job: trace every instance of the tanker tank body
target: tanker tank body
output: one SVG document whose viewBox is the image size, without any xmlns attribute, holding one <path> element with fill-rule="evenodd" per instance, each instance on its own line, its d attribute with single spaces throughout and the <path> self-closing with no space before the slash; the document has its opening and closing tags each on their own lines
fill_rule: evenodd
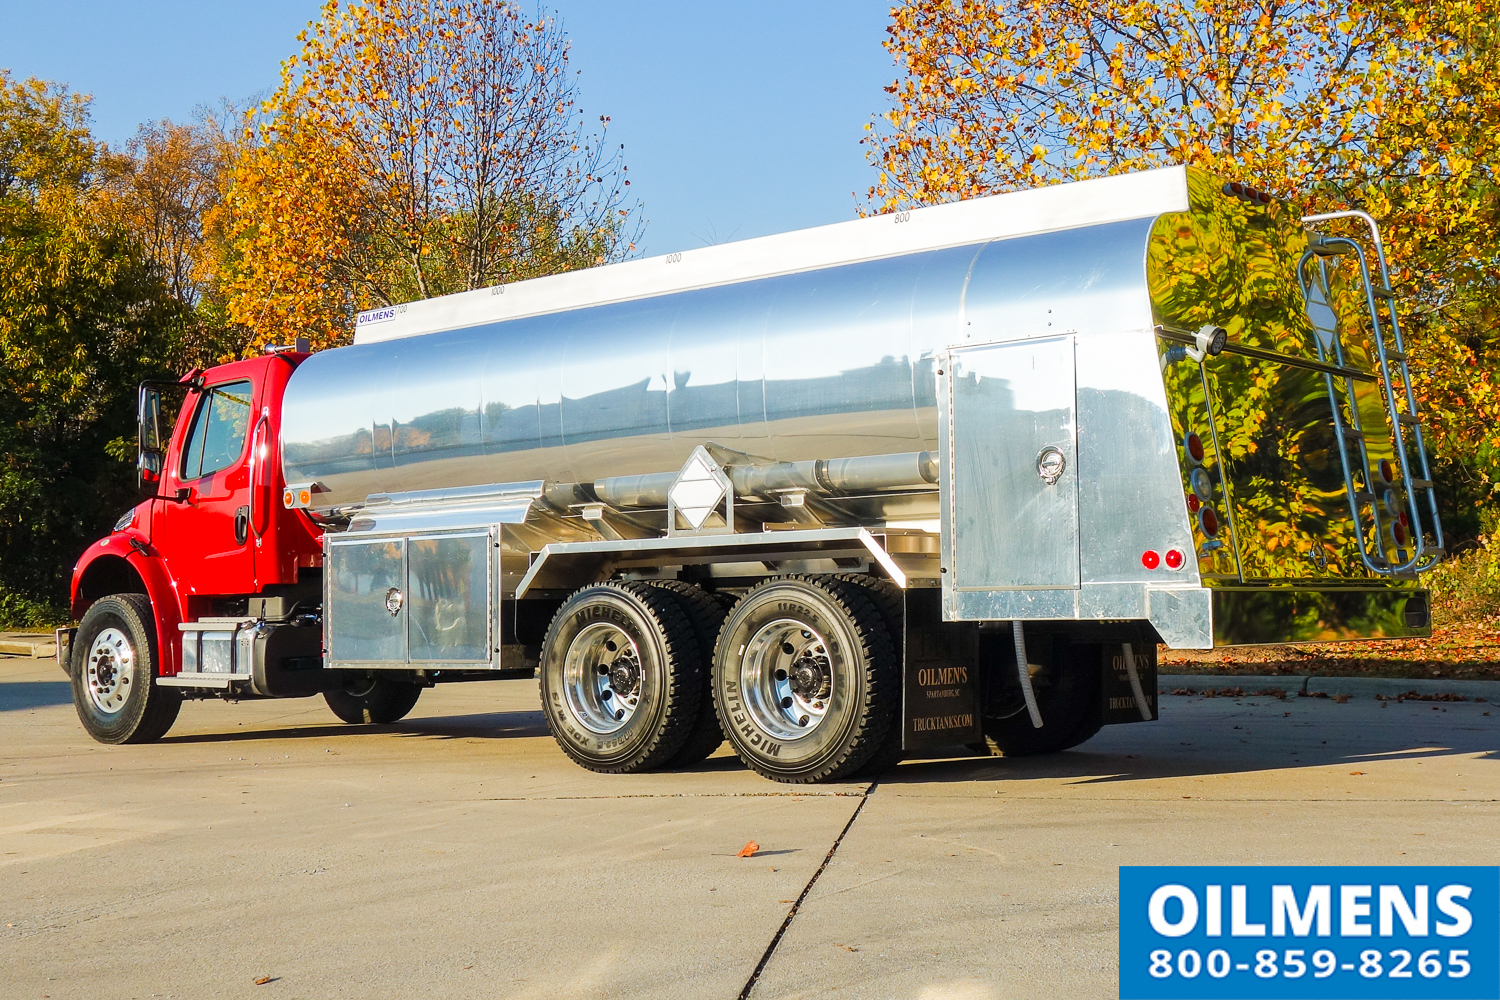
<svg viewBox="0 0 1500 1000">
<path fill-rule="evenodd" d="M 1396 407 L 1372 395 L 1373 367 L 1388 364 L 1380 332 L 1361 328 L 1362 287 L 1338 267 L 1353 252 L 1305 229 L 1275 200 L 1195 171 L 1172 168 L 956 203 L 539 279 L 361 314 L 354 345 L 313 355 L 293 373 L 284 398 L 281 451 L 288 496 L 326 523 L 323 615 L 328 668 L 437 678 L 538 669 L 549 727 L 570 757 L 596 771 L 630 771 L 702 759 L 727 737 L 748 765 L 772 779 L 802 781 L 838 778 L 925 747 L 966 744 L 1015 753 L 1054 751 L 1088 739 L 1103 724 L 1154 719 L 1156 647 L 1423 633 L 1426 595 L 1409 581 L 1440 555 L 1441 535 L 1420 438 L 1409 448 Z M 1265 441 L 1266 430 L 1279 407 L 1296 408 L 1296 434 Z M 1245 386 L 1270 380 L 1277 390 L 1244 406 Z M 1350 426 L 1362 434 L 1358 455 L 1342 446 Z M 1367 499 L 1383 486 L 1384 515 Z"/>
</svg>

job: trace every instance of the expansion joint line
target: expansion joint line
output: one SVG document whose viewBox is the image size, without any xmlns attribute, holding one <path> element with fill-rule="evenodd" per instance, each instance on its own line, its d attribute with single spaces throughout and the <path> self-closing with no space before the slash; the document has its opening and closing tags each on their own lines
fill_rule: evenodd
<svg viewBox="0 0 1500 1000">
<path fill-rule="evenodd" d="M 810 892 L 833 858 L 878 785 L 878 779 L 871 783 L 862 796 L 858 805 L 834 841 L 822 862 L 812 875 L 794 902 L 782 923 L 738 996 L 738 1000 L 747 1000 L 780 943 Z"/>
</svg>

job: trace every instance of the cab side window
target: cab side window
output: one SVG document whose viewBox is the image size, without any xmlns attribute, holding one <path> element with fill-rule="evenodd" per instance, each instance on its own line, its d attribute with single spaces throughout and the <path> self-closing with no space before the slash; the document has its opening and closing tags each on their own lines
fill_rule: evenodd
<svg viewBox="0 0 1500 1000">
<path fill-rule="evenodd" d="M 181 478 L 187 482 L 207 476 L 234 464 L 243 452 L 250 422 L 252 389 L 251 381 L 240 381 L 213 387 L 203 393 L 193 419 L 184 456 Z"/>
</svg>

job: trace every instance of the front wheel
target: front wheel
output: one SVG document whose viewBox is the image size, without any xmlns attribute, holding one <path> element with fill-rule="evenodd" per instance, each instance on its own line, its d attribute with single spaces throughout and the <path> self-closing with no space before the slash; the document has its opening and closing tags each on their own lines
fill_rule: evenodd
<svg viewBox="0 0 1500 1000">
<path fill-rule="evenodd" d="M 846 778 L 874 759 L 898 727 L 900 668 L 884 616 L 859 585 L 831 577 L 789 576 L 768 581 L 754 588 L 736 605 L 723 626 L 716 651 L 713 674 L 714 698 L 724 732 L 745 764 L 768 779 L 787 782 L 813 782 Z"/>
<path fill-rule="evenodd" d="M 83 616 L 73 648 L 70 670 L 74 706 L 87 733 L 101 744 L 151 743 L 165 735 L 178 715 L 182 700 L 180 692 L 154 684 L 160 670 L 154 618 L 148 596 L 139 594 L 119 594 L 97 600 Z"/>
<path fill-rule="evenodd" d="M 328 691 L 323 694 L 329 707 L 341 721 L 351 724 L 389 724 L 401 720 L 413 709 L 423 689 L 416 683 L 389 678 L 362 678 L 350 682 L 341 690 Z"/>
</svg>

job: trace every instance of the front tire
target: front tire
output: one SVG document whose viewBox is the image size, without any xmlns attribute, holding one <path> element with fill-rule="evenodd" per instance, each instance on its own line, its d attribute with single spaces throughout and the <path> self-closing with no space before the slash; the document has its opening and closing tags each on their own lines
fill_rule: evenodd
<svg viewBox="0 0 1500 1000">
<path fill-rule="evenodd" d="M 677 597 L 665 589 L 641 582 L 611 582 L 582 589 L 571 596 L 557 612 L 544 639 L 540 668 L 542 705 L 550 730 L 564 752 L 584 768 L 603 773 L 633 773 L 665 765 L 683 748 L 694 728 L 700 704 L 702 679 L 697 639 Z"/>
<path fill-rule="evenodd" d="M 713 671 L 715 703 L 724 732 L 745 764 L 766 778 L 785 782 L 815 782 L 845 778 L 862 768 L 883 748 L 898 725 L 900 665 L 882 614 L 860 586 L 831 577 L 790 576 L 770 580 L 752 589 L 734 608 L 721 631 Z"/>
<path fill-rule="evenodd" d="M 85 613 L 74 644 L 70 669 L 74 705 L 82 724 L 91 737 L 104 744 L 146 743 L 158 740 L 168 732 L 177 717 L 183 700 L 179 692 L 155 685 L 160 672 L 155 623 L 148 596 L 140 594 L 118 594 L 97 600 Z"/>
<path fill-rule="evenodd" d="M 415 706 L 423 689 L 419 684 L 397 679 L 376 677 L 356 679 L 348 683 L 344 689 L 324 692 L 324 698 L 329 707 L 340 720 L 349 724 L 391 724 L 404 718 Z"/>
</svg>

